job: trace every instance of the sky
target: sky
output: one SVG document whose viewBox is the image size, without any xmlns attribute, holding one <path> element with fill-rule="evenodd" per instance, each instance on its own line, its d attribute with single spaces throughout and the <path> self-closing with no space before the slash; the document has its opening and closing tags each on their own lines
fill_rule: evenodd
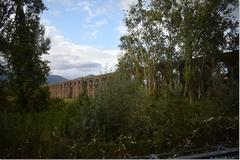
<svg viewBox="0 0 240 160">
<path fill-rule="evenodd" d="M 116 67 L 117 62 L 120 51 L 118 46 L 120 43 L 119 38 L 126 32 L 126 28 L 124 27 L 123 20 L 125 12 L 123 11 L 129 9 L 131 4 L 137 3 L 137 0 L 42 0 L 48 9 L 41 15 L 41 23 L 44 24 L 46 31 L 46 36 L 50 38 L 51 42 L 51 48 L 48 55 L 44 55 L 43 58 L 49 61 L 50 70 L 50 74 L 62 76 L 69 79 L 73 79 L 93 74 L 97 75 L 105 73 L 107 71 L 113 71 Z M 239 7 L 235 12 L 237 19 L 239 19 Z"/>
<path fill-rule="evenodd" d="M 123 24 L 124 10 L 129 9 L 130 5 L 136 2 L 138 0 L 43 0 L 48 9 L 41 15 L 41 22 L 44 24 L 46 32 L 46 36 L 50 38 L 51 42 L 51 48 L 48 55 L 44 55 L 43 58 L 48 60 L 51 69 L 50 74 L 56 75 L 60 75 L 69 79 L 72 79 L 93 74 L 101 74 L 116 68 L 117 61 L 120 51 L 118 47 L 120 43 L 119 38 L 127 31 Z"/>
</svg>

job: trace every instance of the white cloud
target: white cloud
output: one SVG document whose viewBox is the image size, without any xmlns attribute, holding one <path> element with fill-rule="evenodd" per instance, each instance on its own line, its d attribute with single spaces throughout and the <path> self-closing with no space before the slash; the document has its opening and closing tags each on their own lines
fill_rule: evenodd
<svg viewBox="0 0 240 160">
<path fill-rule="evenodd" d="M 60 15 L 60 11 L 58 10 L 54 10 L 50 13 L 54 16 L 57 17 Z"/>
<path fill-rule="evenodd" d="M 84 27 L 91 30 L 92 31 L 88 33 L 88 36 L 95 39 L 97 35 L 100 31 L 101 28 L 107 24 L 107 22 L 105 18 L 104 20 L 100 20 L 95 22 L 96 23 L 90 24 L 85 24 Z"/>
<path fill-rule="evenodd" d="M 85 19 L 86 23 L 90 23 L 95 20 L 97 19 L 95 18 L 103 17 L 108 18 L 112 16 L 112 14 L 116 13 L 116 10 L 120 8 L 119 7 L 118 3 L 115 2 L 115 0 L 103 0 L 99 1 L 93 0 L 82 0 L 72 6 L 70 10 L 72 11 L 81 12 L 85 14 Z"/>
<path fill-rule="evenodd" d="M 76 78 L 81 76 L 85 76 L 90 74 L 94 74 L 105 73 L 104 68 L 107 66 L 113 69 L 117 63 L 117 56 L 118 50 L 109 50 L 94 46 L 77 44 L 72 42 L 62 35 L 57 31 L 56 27 L 45 24 L 46 28 L 46 34 L 51 40 L 51 48 L 48 55 L 44 55 L 43 58 L 50 61 L 51 74 L 61 75 L 68 78 Z"/>
<path fill-rule="evenodd" d="M 104 20 L 98 21 L 95 23 L 96 27 L 100 28 L 107 24 L 107 22 L 105 18 Z"/>
<path fill-rule="evenodd" d="M 96 13 L 94 12 L 92 8 L 96 2 L 94 1 L 90 1 L 84 0 L 79 2 L 71 8 L 71 10 L 76 11 L 82 11 L 86 14 L 85 18 L 86 17 L 85 19 L 87 23 L 89 23 L 93 20 L 92 19 L 96 17 Z"/>
<path fill-rule="evenodd" d="M 106 9 L 110 7 L 107 3 L 102 3 L 98 4 L 96 1 L 92 0 L 83 0 L 77 3 L 75 3 L 77 4 L 70 9 L 73 11 L 79 11 L 83 13 L 85 18 L 85 22 L 84 27 L 90 30 L 88 31 L 87 35 L 90 39 L 91 38 L 95 39 L 103 26 L 107 25 L 108 23 L 106 19 L 108 18 L 107 14 L 109 14 L 110 9 Z"/>
<path fill-rule="evenodd" d="M 59 3 L 57 4 L 62 3 L 60 4 L 67 6 L 65 5 L 69 6 L 73 4 L 73 0 L 46 0 L 50 3 L 55 3 L 53 4 Z"/>
<path fill-rule="evenodd" d="M 119 35 L 123 35 L 127 33 L 127 28 L 123 23 L 119 25 L 116 29 L 116 31 L 117 31 L 121 34 Z"/>
<path fill-rule="evenodd" d="M 120 0 L 119 3 L 120 1 L 119 5 L 120 3 L 120 8 L 125 11 L 129 10 L 132 4 L 133 5 L 137 3 L 137 0 Z M 119 32 L 120 35 L 123 35 L 127 33 L 127 28 L 123 22 L 121 22 L 121 24 L 114 29 L 118 32 Z"/>
<path fill-rule="evenodd" d="M 84 27 L 90 29 L 97 29 L 101 28 L 107 24 L 108 22 L 107 23 L 106 19 L 101 20 L 94 22 L 96 23 L 85 24 Z"/>
<path fill-rule="evenodd" d="M 138 3 L 137 2 L 137 0 L 120 0 L 120 4 L 122 9 L 125 10 L 129 10 L 131 5 L 134 4 Z"/>
<path fill-rule="evenodd" d="M 91 38 L 95 39 L 96 38 L 98 33 L 99 33 L 99 30 L 93 30 L 93 31 L 87 34 L 89 38 Z"/>
</svg>

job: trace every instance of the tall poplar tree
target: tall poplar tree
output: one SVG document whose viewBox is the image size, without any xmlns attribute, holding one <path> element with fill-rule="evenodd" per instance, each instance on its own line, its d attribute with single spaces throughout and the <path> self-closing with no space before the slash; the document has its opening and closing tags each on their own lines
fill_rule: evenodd
<svg viewBox="0 0 240 160">
<path fill-rule="evenodd" d="M 11 21 L 10 25 L 5 27 L 5 32 L 9 33 L 8 38 L 5 40 L 7 45 L 3 45 L 8 47 L 2 51 L 7 59 L 8 71 L 7 76 L 8 74 L 10 85 L 12 90 L 16 95 L 18 103 L 27 111 L 37 111 L 41 110 L 47 106 L 46 101 L 48 96 L 47 92 L 43 90 L 43 86 L 46 82 L 46 77 L 49 71 L 49 68 L 46 61 L 42 60 L 41 56 L 48 53 L 50 40 L 44 36 L 44 27 L 40 23 L 40 14 L 46 9 L 42 1 L 43 0 L 9 0 L 9 3 L 5 3 L 5 7 L 9 9 L 12 8 L 12 14 L 4 22 Z"/>
</svg>

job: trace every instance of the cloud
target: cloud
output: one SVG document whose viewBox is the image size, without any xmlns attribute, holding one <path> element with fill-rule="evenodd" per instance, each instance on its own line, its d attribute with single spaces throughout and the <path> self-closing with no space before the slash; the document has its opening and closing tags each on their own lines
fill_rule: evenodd
<svg viewBox="0 0 240 160">
<path fill-rule="evenodd" d="M 96 38 L 98 33 L 99 33 L 99 30 L 94 30 L 86 35 L 89 36 L 87 37 L 94 39 Z"/>
<path fill-rule="evenodd" d="M 133 5 L 137 3 L 137 0 L 120 0 L 119 2 L 120 6 L 119 4 L 120 9 L 124 10 L 125 11 L 126 11 L 130 9 L 131 5 Z M 123 22 L 121 22 L 121 24 L 114 29 L 118 32 L 119 32 L 120 35 L 123 35 L 127 33 L 127 28 Z"/>
<path fill-rule="evenodd" d="M 83 45 L 72 42 L 58 32 L 58 31 L 55 27 L 45 23 L 46 33 L 47 37 L 51 38 L 51 48 L 48 55 L 44 55 L 43 58 L 48 60 L 50 62 L 51 74 L 61 75 L 70 79 L 88 75 L 91 74 L 99 74 L 105 72 L 104 68 L 107 66 L 111 68 L 115 68 L 117 61 L 117 53 L 119 52 L 116 48 L 115 50 L 103 49 L 104 48 L 88 45 Z"/>
<path fill-rule="evenodd" d="M 84 13 L 85 13 L 85 20 L 87 23 L 91 23 L 93 19 L 99 16 L 105 16 L 107 13 L 106 6 L 103 4 L 102 3 L 98 4 L 96 1 L 92 0 L 83 0 L 79 2 L 78 3 L 70 9 L 73 11 L 80 11 Z"/>
<path fill-rule="evenodd" d="M 71 9 L 75 10 L 79 10 L 79 9 L 83 10 L 86 14 L 86 20 L 88 23 L 91 22 L 92 19 L 96 16 L 92 9 L 93 3 L 92 3 L 88 1 L 82 1 L 80 2 L 75 6 Z"/>
<path fill-rule="evenodd" d="M 118 3 L 115 2 L 115 0 L 97 0 L 99 1 L 93 0 L 82 0 L 80 1 L 76 1 L 76 4 L 72 6 L 70 10 L 73 11 L 77 12 L 81 12 L 85 14 L 85 21 L 88 23 L 90 23 L 98 18 L 103 17 L 108 18 L 112 16 L 112 14 L 115 14 L 117 9 L 119 9 L 119 7 Z"/>
<path fill-rule="evenodd" d="M 46 1 L 50 3 L 57 4 L 55 3 L 60 4 L 66 6 L 66 5 L 69 6 L 73 5 L 73 1 L 75 0 L 48 0 Z"/>
<path fill-rule="evenodd" d="M 115 30 L 119 32 L 121 36 L 122 35 L 123 35 L 127 33 L 127 28 L 123 23 L 119 25 Z"/>
<path fill-rule="evenodd" d="M 63 63 L 66 61 L 63 61 L 59 60 L 60 64 L 61 65 L 57 65 L 55 69 L 63 70 L 76 69 L 80 69 L 86 71 L 91 71 L 91 70 L 96 68 L 100 68 L 104 67 L 99 63 L 93 62 L 88 62 L 76 64 L 70 62 L 68 63 Z"/>
<path fill-rule="evenodd" d="M 75 4 L 77 5 L 72 6 L 70 10 L 76 12 L 80 12 L 85 15 L 83 16 L 85 17 L 84 20 L 85 22 L 84 27 L 90 30 L 87 32 L 87 36 L 90 38 L 95 39 L 102 28 L 103 27 L 108 24 L 107 19 L 108 19 L 108 15 L 112 9 L 110 9 L 112 2 L 111 0 L 108 0 L 109 3 L 106 3 L 106 1 L 101 2 L 93 0 L 83 0 L 79 2 Z"/>
<path fill-rule="evenodd" d="M 56 17 L 58 17 L 60 15 L 60 11 L 58 10 L 55 10 L 51 11 L 51 14 Z"/>
<path fill-rule="evenodd" d="M 84 27 L 91 30 L 88 34 L 88 36 L 95 39 L 97 35 L 100 31 L 101 28 L 107 24 L 107 23 L 106 19 L 101 20 L 94 22 L 96 23 L 90 24 L 85 24 Z"/>
<path fill-rule="evenodd" d="M 107 24 L 107 23 L 106 19 L 105 19 L 101 21 L 97 21 L 95 24 L 97 28 L 101 28 L 103 26 Z"/>
<path fill-rule="evenodd" d="M 131 5 L 138 3 L 137 2 L 137 0 L 120 0 L 120 3 L 121 9 L 125 10 L 129 10 Z"/>
</svg>

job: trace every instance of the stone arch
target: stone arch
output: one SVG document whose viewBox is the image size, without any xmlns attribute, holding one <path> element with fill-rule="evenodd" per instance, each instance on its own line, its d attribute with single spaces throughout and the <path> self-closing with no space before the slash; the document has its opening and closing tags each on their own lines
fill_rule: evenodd
<svg viewBox="0 0 240 160">
<path fill-rule="evenodd" d="M 77 83 L 77 97 L 81 94 L 82 90 L 82 84 L 81 80 L 78 80 Z"/>
<path fill-rule="evenodd" d="M 63 86 L 64 85 L 60 84 L 60 98 L 63 98 Z"/>
<path fill-rule="evenodd" d="M 83 80 L 82 89 L 83 92 L 88 92 L 88 81 L 87 80 Z"/>
<path fill-rule="evenodd" d="M 75 99 L 76 97 L 76 81 L 73 81 L 72 83 L 73 97 L 71 97 Z"/>
<path fill-rule="evenodd" d="M 94 87 L 97 89 L 99 86 L 99 79 L 96 79 L 94 82 Z"/>
<path fill-rule="evenodd" d="M 67 83 L 64 83 L 64 98 L 68 98 L 66 97 L 67 93 Z"/>
<path fill-rule="evenodd" d="M 96 79 L 94 82 L 94 93 L 99 87 L 99 79 Z"/>
<path fill-rule="evenodd" d="M 101 85 L 105 85 L 106 80 L 107 79 L 103 77 L 102 79 L 101 77 Z"/>
<path fill-rule="evenodd" d="M 57 94 L 56 96 L 58 99 L 59 95 L 59 84 L 56 85 L 57 89 Z"/>
<path fill-rule="evenodd" d="M 69 84 L 69 93 L 68 98 L 73 98 L 73 83 L 71 81 Z"/>
<path fill-rule="evenodd" d="M 89 80 L 88 87 L 88 91 L 89 95 L 92 95 L 93 93 L 93 89 L 94 85 L 93 87 L 93 81 L 91 80 Z"/>
</svg>

